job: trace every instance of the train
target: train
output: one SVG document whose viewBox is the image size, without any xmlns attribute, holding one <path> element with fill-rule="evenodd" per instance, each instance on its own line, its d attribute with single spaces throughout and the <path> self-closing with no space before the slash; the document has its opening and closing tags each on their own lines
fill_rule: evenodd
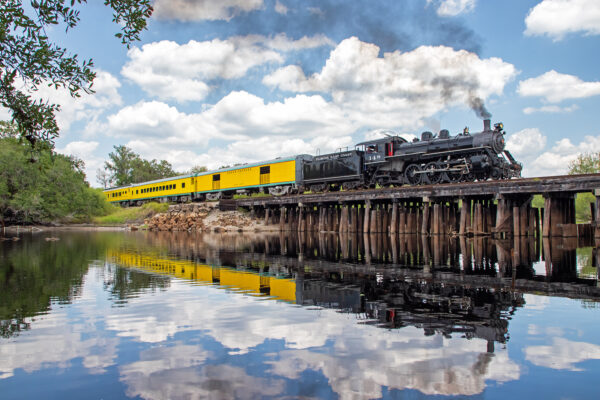
<svg viewBox="0 0 600 400">
<path fill-rule="evenodd" d="M 183 175 L 104 190 L 107 201 L 125 206 L 140 205 L 146 201 L 179 202 L 214 200 L 231 197 L 236 194 L 251 194 L 259 192 L 279 196 L 310 191 L 314 193 L 332 191 L 410 185 L 433 185 L 441 183 L 466 182 L 517 178 L 521 176 L 522 166 L 505 147 L 504 126 L 501 122 L 491 126 L 491 120 L 485 119 L 482 132 L 470 133 L 467 128 L 462 132 L 453 136 L 444 128 L 436 134 L 426 130 L 419 138 L 409 141 L 397 135 L 388 135 L 384 138 L 365 141 L 357 144 L 354 149 L 313 156 L 304 154 L 199 173 Z"/>
</svg>

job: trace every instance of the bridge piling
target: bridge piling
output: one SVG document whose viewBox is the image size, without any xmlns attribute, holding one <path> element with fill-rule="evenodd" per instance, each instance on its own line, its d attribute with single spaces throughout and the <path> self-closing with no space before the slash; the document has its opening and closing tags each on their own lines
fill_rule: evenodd
<svg viewBox="0 0 600 400">
<path fill-rule="evenodd" d="M 354 204 L 350 209 L 350 219 L 349 232 L 354 233 L 358 232 L 358 204 Z"/>
<path fill-rule="evenodd" d="M 389 231 L 391 235 L 395 235 L 397 233 L 398 227 L 398 203 L 395 199 L 392 204 L 392 208 L 390 222 L 390 229 Z"/>
</svg>

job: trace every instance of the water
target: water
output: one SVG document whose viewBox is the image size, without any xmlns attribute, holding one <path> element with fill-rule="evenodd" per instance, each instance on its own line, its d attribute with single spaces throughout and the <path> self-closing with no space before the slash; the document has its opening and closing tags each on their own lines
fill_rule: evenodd
<svg viewBox="0 0 600 400">
<path fill-rule="evenodd" d="M 20 241 L 0 241 L 0 391 L 2 399 L 46 398 L 139 398 L 146 399 L 185 398 L 417 398 L 442 397 L 578 399 L 599 399 L 600 353 L 600 289 L 594 248 L 569 240 L 546 241 L 437 238 L 403 235 L 392 241 L 385 236 L 235 236 L 110 232 L 64 232 L 22 236 Z"/>
</svg>

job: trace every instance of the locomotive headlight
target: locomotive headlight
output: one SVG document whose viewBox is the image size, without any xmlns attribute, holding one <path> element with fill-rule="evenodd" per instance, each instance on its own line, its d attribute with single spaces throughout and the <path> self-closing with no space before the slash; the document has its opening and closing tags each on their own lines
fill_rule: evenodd
<svg viewBox="0 0 600 400">
<path fill-rule="evenodd" d="M 496 130 L 501 131 L 502 131 L 504 127 L 502 122 L 498 123 L 497 122 L 494 126 Z"/>
</svg>

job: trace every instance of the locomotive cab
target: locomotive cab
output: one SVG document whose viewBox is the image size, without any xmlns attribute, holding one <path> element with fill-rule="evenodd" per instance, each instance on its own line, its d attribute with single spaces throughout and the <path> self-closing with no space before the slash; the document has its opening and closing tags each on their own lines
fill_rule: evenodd
<svg viewBox="0 0 600 400">
<path fill-rule="evenodd" d="M 387 161 L 386 158 L 394 156 L 395 152 L 399 147 L 401 145 L 408 142 L 404 139 L 398 136 L 389 136 L 385 138 L 358 143 L 355 147 L 355 149 L 364 153 L 364 160 L 365 164 L 383 163 Z"/>
</svg>

